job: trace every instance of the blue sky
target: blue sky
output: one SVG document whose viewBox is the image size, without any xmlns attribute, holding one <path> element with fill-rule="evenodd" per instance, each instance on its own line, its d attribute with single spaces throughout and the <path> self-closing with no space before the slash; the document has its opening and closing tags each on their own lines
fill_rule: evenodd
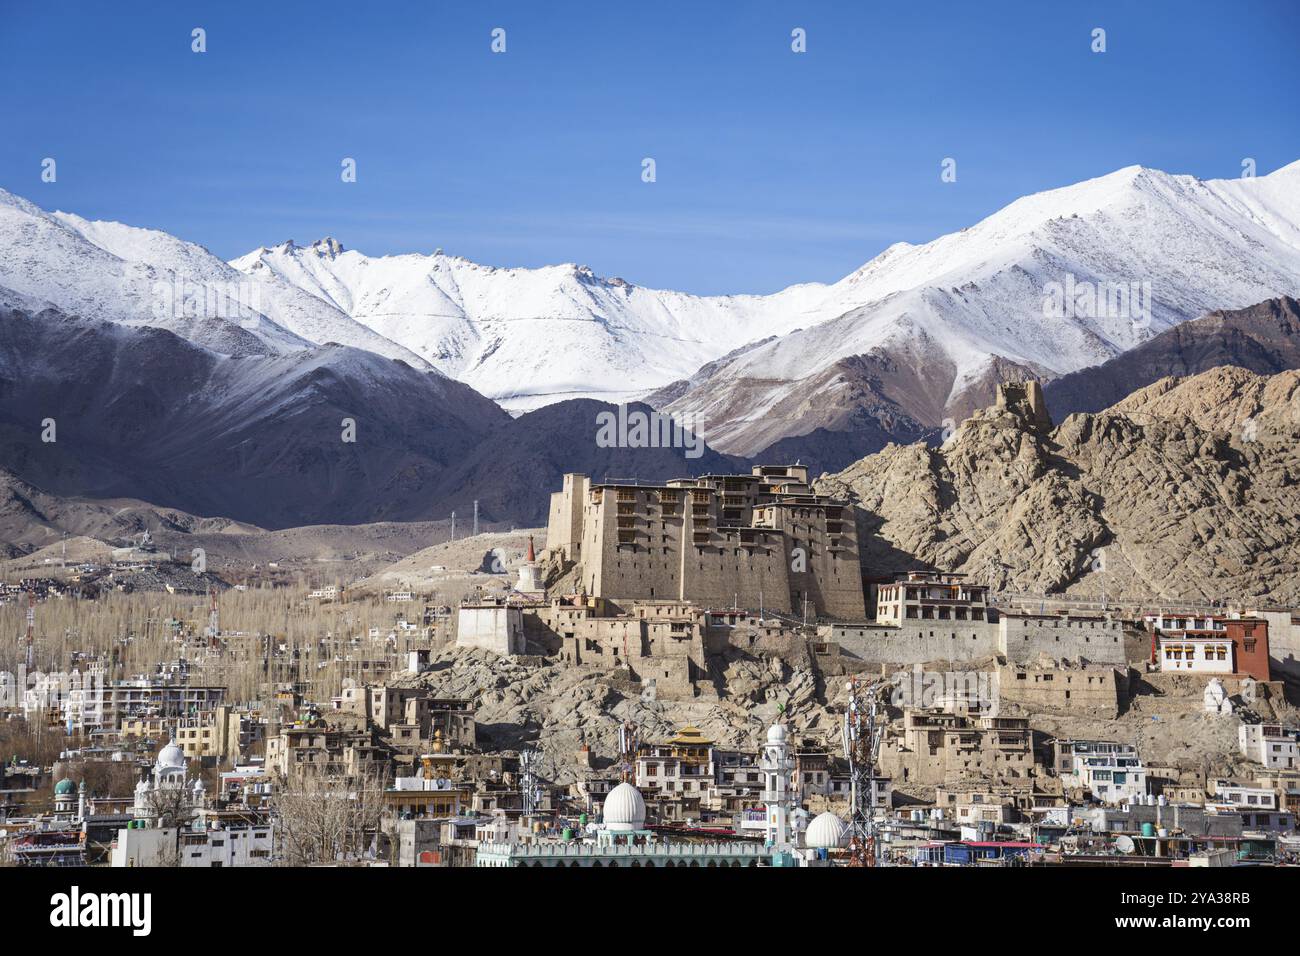
<svg viewBox="0 0 1300 956">
<path fill-rule="evenodd" d="M 834 281 L 897 240 L 920 242 L 970 224 L 1022 194 L 1085 179 L 1136 163 L 1209 178 L 1238 176 L 1242 157 L 1255 158 L 1260 174 L 1300 158 L 1300 4 L 1292 0 L 947 3 L 817 2 L 488 3 L 180 2 L 123 4 L 0 1 L 0 185 L 47 208 L 164 229 L 230 258 L 261 245 L 331 236 L 368 254 L 443 250 L 493 265 L 526 266 L 572 261 L 646 285 L 706 293 L 771 291 L 796 281 Z M 58 182 L 40 182 L 42 158 L 58 160 Z M 207 30 L 207 53 L 190 52 L 192 28 Z M 342 158 L 357 159 L 357 183 L 340 181 Z M 1106 29 L 1107 52 L 1090 52 L 1092 28 Z M 807 53 L 792 53 L 790 32 L 807 29 Z M 506 54 L 489 50 L 494 27 L 506 29 Z M 940 162 L 957 160 L 957 182 L 941 183 Z M 641 182 L 642 158 L 656 159 L 657 182 Z"/>
</svg>

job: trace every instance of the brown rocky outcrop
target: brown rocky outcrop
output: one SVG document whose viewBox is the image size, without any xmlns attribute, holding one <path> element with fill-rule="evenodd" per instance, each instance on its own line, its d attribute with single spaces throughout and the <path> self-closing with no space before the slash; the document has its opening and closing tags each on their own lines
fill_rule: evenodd
<svg viewBox="0 0 1300 956">
<path fill-rule="evenodd" d="M 926 567 L 967 573 L 999 590 L 1175 599 L 1263 598 L 1292 603 L 1300 601 L 1300 371 L 1287 371 L 1270 377 L 1223 366 L 1192 377 L 1162 379 L 1099 413 L 1071 415 L 1050 432 L 1039 431 L 1016 409 L 982 409 L 961 424 L 943 447 L 891 446 L 817 482 L 817 491 L 848 497 L 858 505 L 864 568 L 870 575 Z"/>
</svg>

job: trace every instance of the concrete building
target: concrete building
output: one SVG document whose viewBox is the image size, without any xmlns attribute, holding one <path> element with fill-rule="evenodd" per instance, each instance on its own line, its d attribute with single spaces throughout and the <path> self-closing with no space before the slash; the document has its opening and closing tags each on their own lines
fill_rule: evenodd
<svg viewBox="0 0 1300 956">
<path fill-rule="evenodd" d="M 125 720 L 137 717 L 166 718 L 186 717 L 213 710 L 224 701 L 226 687 L 191 684 L 184 670 L 174 670 L 152 676 L 112 682 L 104 680 L 102 671 L 91 671 L 62 695 L 62 722 L 69 733 L 119 728 Z"/>
<path fill-rule="evenodd" d="M 1239 728 L 1239 747 L 1242 755 L 1270 770 L 1289 770 L 1300 769 L 1300 763 L 1295 733 L 1287 733 L 1280 723 L 1243 723 Z"/>
<path fill-rule="evenodd" d="M 1098 802 L 1113 804 L 1123 803 L 1135 798 L 1144 798 L 1148 791 L 1147 774 L 1134 745 L 1107 741 L 1057 740 L 1053 742 L 1055 765 L 1065 785 L 1087 789 Z"/>
<path fill-rule="evenodd" d="M 172 737 L 189 759 L 201 759 L 237 761 L 261 735 L 262 725 L 253 714 L 222 704 L 209 712 L 178 719 Z"/>
<path fill-rule="evenodd" d="M 803 466 L 754 466 L 751 475 L 714 475 L 670 481 L 662 485 L 596 484 L 584 475 L 566 475 L 562 490 L 552 495 L 547 541 L 550 552 L 572 568 L 582 592 L 612 599 L 693 601 L 704 606 L 762 608 L 785 614 L 863 619 L 865 606 L 855 524 L 849 505 L 811 492 Z"/>
<path fill-rule="evenodd" d="M 458 608 L 456 642 L 459 647 L 478 647 L 503 655 L 516 655 L 525 653 L 525 642 L 522 609 L 519 605 L 504 603 L 482 603 L 478 604 L 463 604 Z"/>
</svg>

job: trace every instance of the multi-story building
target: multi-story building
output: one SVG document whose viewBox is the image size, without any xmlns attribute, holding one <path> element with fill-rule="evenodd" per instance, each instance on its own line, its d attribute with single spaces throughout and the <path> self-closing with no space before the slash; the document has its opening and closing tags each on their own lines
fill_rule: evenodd
<svg viewBox="0 0 1300 956">
<path fill-rule="evenodd" d="M 652 797 L 663 795 L 680 795 L 705 796 L 716 781 L 714 766 L 714 742 L 693 726 L 687 726 L 665 743 L 641 743 L 636 756 L 635 782 L 638 788 Z"/>
<path fill-rule="evenodd" d="M 751 475 L 712 475 L 670 481 L 663 485 L 597 484 L 584 475 L 566 475 L 562 491 L 552 494 L 547 549 L 566 563 L 576 565 L 579 585 L 587 594 L 615 599 L 692 601 L 707 606 L 743 606 L 789 614 L 862 619 L 865 607 L 854 517 L 847 503 L 811 492 L 805 466 L 755 466 Z"/>
<path fill-rule="evenodd" d="M 877 587 L 876 623 L 899 626 L 904 620 L 961 621 L 987 621 L 988 586 L 967 583 L 965 574 L 930 572 L 910 572 L 897 576 L 894 582 Z"/>
<path fill-rule="evenodd" d="M 394 819 L 446 818 L 460 815 L 462 807 L 469 804 L 472 796 L 471 788 L 455 785 L 450 779 L 439 776 L 433 759 L 422 760 L 420 768 L 412 776 L 398 776 L 383 794 L 383 811 Z"/>
<path fill-rule="evenodd" d="M 369 730 L 349 729 L 329 725 L 321 720 L 306 720 L 284 728 L 267 738 L 265 765 L 268 771 L 289 779 L 300 780 L 311 776 L 352 779 L 378 773 L 387 763 L 386 755 L 374 742 L 373 735 Z"/>
<path fill-rule="evenodd" d="M 559 657 L 572 664 L 596 665 L 615 670 L 625 669 L 631 679 L 656 687 L 656 695 L 669 699 L 681 699 L 696 696 L 696 682 L 704 679 L 707 672 L 704 637 L 709 618 L 703 610 L 686 602 L 674 601 L 636 602 L 627 613 L 601 615 L 593 608 L 584 608 L 582 613 L 574 614 L 572 608 L 556 600 L 551 606 L 537 609 L 534 616 L 541 626 L 560 639 Z"/>
<path fill-rule="evenodd" d="M 1239 783 L 1228 779 L 1218 778 L 1211 782 L 1209 790 L 1219 803 L 1242 809 L 1274 811 L 1278 809 L 1278 796 L 1275 790 L 1269 787 Z"/>
<path fill-rule="evenodd" d="M 207 686 L 191 684 L 184 674 L 170 673 L 150 678 L 146 677 L 110 682 L 99 679 L 86 680 L 66 694 L 62 705 L 66 724 L 72 732 L 106 729 L 119 729 L 124 721 L 134 717 L 173 718 L 186 717 L 213 710 L 222 703 L 226 693 L 225 686 Z"/>
<path fill-rule="evenodd" d="M 1144 797 L 1147 793 L 1148 783 L 1146 770 L 1140 759 L 1135 745 L 1108 741 L 1053 740 L 1055 766 L 1065 785 L 1087 789 L 1099 802 L 1115 804 L 1125 802 L 1135 797 Z"/>
<path fill-rule="evenodd" d="M 274 849 L 274 835 L 271 823 L 232 818 L 229 814 L 223 821 L 219 815 L 203 814 L 193 827 L 158 827 L 120 829 L 111 849 L 111 867 L 146 867 L 169 866 L 219 868 L 271 865 Z"/>
<path fill-rule="evenodd" d="M 887 736 L 881 751 L 881 770 L 896 780 L 917 785 L 936 785 L 975 777 L 997 779 L 1028 777 L 1034 769 L 1032 738 L 1027 718 L 970 715 L 923 708 L 904 708 L 902 732 Z"/>
<path fill-rule="evenodd" d="M 1170 671 L 1248 676 L 1258 681 L 1269 681 L 1271 677 L 1269 657 L 1269 621 L 1262 617 L 1173 615 L 1148 615 L 1144 620 L 1153 633 L 1153 662 L 1164 671 Z"/>
<path fill-rule="evenodd" d="M 441 698 L 431 694 L 427 687 L 415 686 L 376 685 L 367 688 L 352 705 L 358 709 L 364 707 L 363 715 L 392 738 L 399 747 L 405 742 L 415 747 L 421 742 L 437 740 L 447 750 L 473 749 L 476 745 L 476 726 L 472 701 L 462 698 Z"/>
<path fill-rule="evenodd" d="M 1291 770 L 1299 768 L 1296 735 L 1288 733 L 1280 723 L 1241 724 L 1239 728 L 1239 747 L 1242 755 L 1270 770 Z"/>
</svg>

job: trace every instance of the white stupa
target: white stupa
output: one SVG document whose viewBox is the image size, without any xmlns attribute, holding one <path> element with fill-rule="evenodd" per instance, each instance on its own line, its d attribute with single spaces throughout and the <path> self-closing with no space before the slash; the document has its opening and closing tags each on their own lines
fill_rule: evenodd
<svg viewBox="0 0 1300 956">
<path fill-rule="evenodd" d="M 1232 705 L 1225 687 L 1219 678 L 1215 677 L 1209 680 L 1203 695 L 1203 708 L 1206 713 L 1221 715 L 1228 715 L 1232 713 Z"/>
<path fill-rule="evenodd" d="M 543 589 L 538 582 L 538 573 L 533 538 L 530 534 L 526 559 L 519 567 L 519 577 L 514 589 L 518 592 L 528 594 L 540 593 Z"/>
</svg>

